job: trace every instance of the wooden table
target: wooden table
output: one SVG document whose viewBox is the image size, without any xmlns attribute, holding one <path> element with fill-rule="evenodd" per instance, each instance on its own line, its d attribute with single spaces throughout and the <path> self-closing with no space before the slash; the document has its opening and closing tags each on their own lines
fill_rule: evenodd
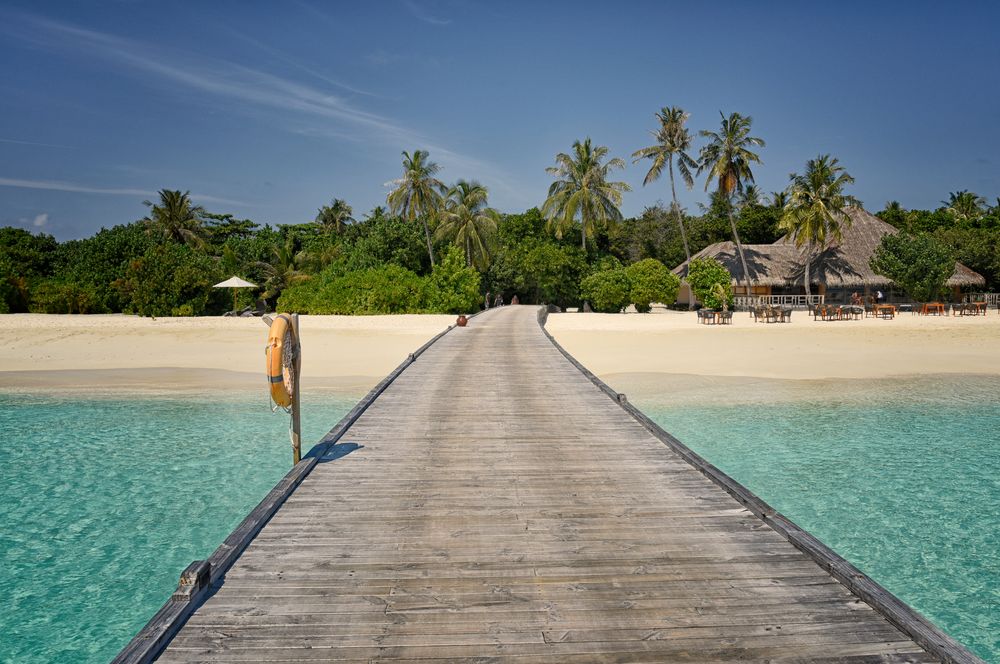
<svg viewBox="0 0 1000 664">
<path fill-rule="evenodd" d="M 875 316 L 887 319 L 891 319 L 895 317 L 896 307 L 893 305 L 876 305 L 873 309 Z"/>
<path fill-rule="evenodd" d="M 921 315 L 946 315 L 946 306 L 942 303 L 925 303 L 921 309 Z"/>
</svg>

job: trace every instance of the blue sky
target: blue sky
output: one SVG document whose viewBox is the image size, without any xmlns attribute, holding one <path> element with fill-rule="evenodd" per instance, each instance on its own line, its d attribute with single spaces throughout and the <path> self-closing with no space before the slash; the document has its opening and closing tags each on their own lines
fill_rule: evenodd
<svg viewBox="0 0 1000 664">
<path fill-rule="evenodd" d="M 489 187 L 494 207 L 519 212 L 544 200 L 554 155 L 587 135 L 621 158 L 649 144 L 654 112 L 663 105 L 680 105 L 691 113 L 691 129 L 717 128 L 720 110 L 752 115 L 755 134 L 767 140 L 756 179 L 765 192 L 785 187 L 789 174 L 818 153 L 834 153 L 857 180 L 853 193 L 874 211 L 893 198 L 910 207 L 935 207 L 950 191 L 967 188 L 994 200 L 1000 193 L 1000 12 L 993 3 L 861 2 L 798 3 L 746 2 L 477 2 L 466 0 L 384 0 L 377 2 L 39 2 L 3 0 L 0 9 L 0 225 L 17 225 L 68 239 L 144 216 L 142 201 L 161 188 L 187 189 L 206 208 L 272 223 L 308 222 L 333 196 L 347 199 L 359 216 L 385 200 L 385 183 L 400 175 L 400 150 L 427 149 L 442 167 L 442 180 L 477 179 Z M 667 181 L 642 188 L 643 167 L 630 165 L 621 178 L 633 186 L 622 211 L 631 216 L 670 193 Z M 702 182 L 680 196 L 692 211 L 706 199 Z"/>
</svg>

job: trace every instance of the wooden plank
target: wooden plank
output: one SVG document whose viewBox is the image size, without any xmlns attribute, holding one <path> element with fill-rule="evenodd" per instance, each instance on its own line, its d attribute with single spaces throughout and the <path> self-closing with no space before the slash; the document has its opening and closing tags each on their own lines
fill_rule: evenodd
<svg viewBox="0 0 1000 664">
<path fill-rule="evenodd" d="M 250 540 L 163 652 L 161 661 L 501 661 L 536 662 L 731 661 L 735 659 L 848 662 L 978 661 L 959 650 L 923 645 L 876 609 L 887 600 L 872 589 L 837 581 L 847 570 L 767 505 L 678 444 L 668 443 L 615 392 L 591 377 L 541 331 L 533 308 L 510 307 L 492 311 L 436 341 L 323 444 L 309 473 Z M 359 446 L 352 454 L 327 463 L 323 456 L 336 439 Z"/>
</svg>

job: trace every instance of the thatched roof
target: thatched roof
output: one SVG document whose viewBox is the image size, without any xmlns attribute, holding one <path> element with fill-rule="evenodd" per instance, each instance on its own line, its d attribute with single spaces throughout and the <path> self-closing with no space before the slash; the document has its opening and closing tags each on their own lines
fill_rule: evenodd
<svg viewBox="0 0 1000 664">
<path fill-rule="evenodd" d="M 897 229 L 860 208 L 852 207 L 846 211 L 852 222 L 843 229 L 841 240 L 832 243 L 822 251 L 814 250 L 808 254 L 810 262 L 810 282 L 816 284 L 823 283 L 829 288 L 853 288 L 857 287 L 886 288 L 892 285 L 891 280 L 877 274 L 870 268 L 869 262 L 884 235 L 899 233 Z M 802 286 L 804 281 L 804 267 L 808 252 L 795 246 L 794 239 L 787 235 L 770 245 L 743 245 L 751 283 L 763 286 Z M 708 246 L 692 258 L 712 257 L 721 262 L 733 276 L 734 285 L 744 283 L 743 270 L 734 242 L 726 241 Z M 947 286 L 981 286 L 985 284 L 985 277 L 957 262 L 955 271 L 946 283 Z M 683 278 L 688 274 L 686 261 L 672 271 Z"/>
</svg>

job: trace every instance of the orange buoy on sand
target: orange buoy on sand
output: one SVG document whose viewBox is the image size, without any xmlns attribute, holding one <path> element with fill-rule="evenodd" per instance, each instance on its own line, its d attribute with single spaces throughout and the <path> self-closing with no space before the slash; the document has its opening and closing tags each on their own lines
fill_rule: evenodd
<svg viewBox="0 0 1000 664">
<path fill-rule="evenodd" d="M 467 317 L 463 314 L 459 315 L 456 321 L 456 325 L 459 327 L 465 327 L 468 321 Z"/>
<path fill-rule="evenodd" d="M 265 351 L 266 357 L 266 368 L 270 389 L 271 398 L 276 405 L 288 409 L 292 404 L 292 396 L 294 392 L 295 369 L 294 356 L 296 341 L 291 319 L 288 314 L 278 314 L 271 324 Z"/>
</svg>

